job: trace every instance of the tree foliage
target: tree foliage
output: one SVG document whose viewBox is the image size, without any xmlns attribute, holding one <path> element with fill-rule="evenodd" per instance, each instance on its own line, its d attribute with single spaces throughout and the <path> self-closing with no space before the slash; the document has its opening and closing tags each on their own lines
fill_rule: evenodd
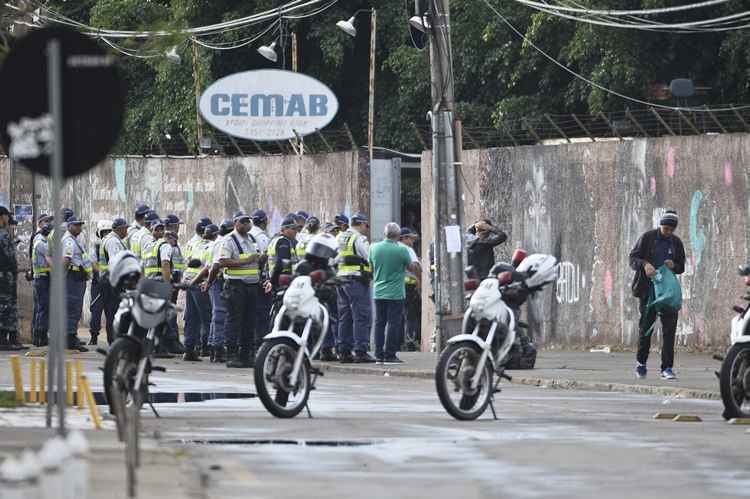
<svg viewBox="0 0 750 499">
<path fill-rule="evenodd" d="M 504 0 L 489 0 L 527 39 L 520 39 L 480 0 L 451 0 L 451 12 L 456 112 L 466 126 L 499 126 L 546 113 L 598 113 L 639 106 L 594 87 L 550 62 L 532 43 L 574 71 L 606 88 L 647 101 L 655 100 L 648 90 L 653 83 L 667 83 L 673 78 L 686 77 L 710 89 L 690 104 L 750 103 L 750 34 L 746 31 L 684 35 L 608 28 L 565 20 Z M 175 36 L 146 43 L 126 40 L 127 47 L 156 53 L 176 46 L 183 62 L 177 65 L 164 58 L 143 59 L 121 56 L 120 64 L 128 92 L 126 125 L 117 153 L 138 153 L 158 149 L 167 135 L 197 151 L 196 93 L 221 77 L 242 70 L 279 67 L 256 54 L 258 45 L 273 41 L 270 35 L 250 46 L 228 51 L 216 51 L 197 46 L 179 33 L 179 29 L 234 19 L 286 3 L 279 0 L 50 0 L 47 5 L 80 21 L 98 27 L 124 29 L 165 29 L 175 31 Z M 339 97 L 340 110 L 333 127 L 348 123 L 360 145 L 366 143 L 368 99 L 369 20 L 366 13 L 357 16 L 358 36 L 353 39 L 334 27 L 337 20 L 347 18 L 358 9 L 377 8 L 376 99 L 376 145 L 413 151 L 421 148 L 411 123 L 425 124 L 431 101 L 429 51 L 414 48 L 407 24 L 414 3 L 410 0 L 346 0 L 310 19 L 290 20 L 286 29 L 297 33 L 300 41 L 300 70 L 327 83 Z M 624 8 L 646 8 L 687 3 L 695 0 L 577 0 L 576 5 Z M 718 8 L 704 9 L 700 14 L 707 18 L 745 10 L 743 0 L 734 0 Z M 253 28 L 228 32 L 216 41 L 240 40 L 258 30 Z M 288 40 L 282 47 L 284 65 L 290 69 L 290 48 Z M 695 19 L 695 13 L 678 13 L 665 20 Z M 7 33 L 7 19 L 0 10 L 0 29 Z"/>
</svg>

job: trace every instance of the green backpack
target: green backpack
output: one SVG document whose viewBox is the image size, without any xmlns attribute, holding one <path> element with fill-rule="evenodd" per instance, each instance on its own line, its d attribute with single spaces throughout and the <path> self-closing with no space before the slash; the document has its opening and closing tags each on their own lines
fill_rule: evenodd
<svg viewBox="0 0 750 499">
<path fill-rule="evenodd" d="M 676 312 L 680 310 L 682 305 L 682 292 L 680 283 L 673 271 L 663 265 L 657 271 L 656 275 L 652 279 L 653 285 L 653 291 L 650 295 L 647 303 L 646 312 L 643 317 L 646 318 L 652 310 L 656 311 L 657 315 L 661 316 L 664 311 L 672 311 Z M 645 334 L 650 335 L 653 331 L 655 321 Z"/>
</svg>

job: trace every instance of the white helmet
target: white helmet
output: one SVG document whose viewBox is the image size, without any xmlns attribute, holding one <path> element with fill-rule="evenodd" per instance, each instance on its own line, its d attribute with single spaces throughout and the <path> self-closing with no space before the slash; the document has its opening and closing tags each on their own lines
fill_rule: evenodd
<svg viewBox="0 0 750 499">
<path fill-rule="evenodd" d="M 307 244 L 305 254 L 311 256 L 317 257 L 325 260 L 336 257 L 338 250 L 338 245 L 336 240 L 330 233 L 323 233 L 314 235 Z"/>
<path fill-rule="evenodd" d="M 516 272 L 527 272 L 530 276 L 526 281 L 527 287 L 534 287 L 554 281 L 558 278 L 558 268 L 559 266 L 555 257 L 550 255 L 540 254 L 533 254 L 526 257 L 518 266 Z"/>
<path fill-rule="evenodd" d="M 101 236 L 102 231 L 108 230 L 111 231 L 112 229 L 112 224 L 113 224 L 112 220 L 99 220 L 97 223 L 97 231 L 96 233 L 98 237 L 102 237 Z"/>
<path fill-rule="evenodd" d="M 117 290 L 123 283 L 124 279 L 129 278 L 136 281 L 140 278 L 141 272 L 141 267 L 140 263 L 133 252 L 129 251 L 122 251 L 113 257 L 109 270 L 109 277 L 110 285 Z"/>
</svg>

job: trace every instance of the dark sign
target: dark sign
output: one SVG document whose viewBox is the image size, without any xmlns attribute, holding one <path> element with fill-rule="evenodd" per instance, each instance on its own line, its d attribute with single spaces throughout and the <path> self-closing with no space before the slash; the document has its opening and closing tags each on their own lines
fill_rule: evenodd
<svg viewBox="0 0 750 499">
<path fill-rule="evenodd" d="M 49 40 L 57 39 L 60 43 L 62 58 L 61 62 L 63 133 L 63 176 L 67 178 L 86 172 L 105 158 L 115 144 L 123 123 L 125 94 L 123 84 L 115 65 L 115 59 L 88 36 L 65 28 L 52 27 L 37 30 L 17 41 L 0 69 L 0 142 L 8 155 L 36 173 L 50 175 L 50 164 L 54 136 L 53 121 L 48 100 L 47 48 Z"/>
</svg>

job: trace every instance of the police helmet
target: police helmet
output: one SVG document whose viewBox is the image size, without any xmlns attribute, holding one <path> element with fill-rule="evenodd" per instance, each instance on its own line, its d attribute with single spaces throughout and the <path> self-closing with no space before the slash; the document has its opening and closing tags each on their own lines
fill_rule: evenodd
<svg viewBox="0 0 750 499">
<path fill-rule="evenodd" d="M 141 275 L 141 265 L 133 252 L 129 251 L 122 251 L 113 257 L 109 270 L 109 281 L 111 286 L 116 289 L 120 289 L 130 282 L 133 284 L 138 281 Z"/>
</svg>

